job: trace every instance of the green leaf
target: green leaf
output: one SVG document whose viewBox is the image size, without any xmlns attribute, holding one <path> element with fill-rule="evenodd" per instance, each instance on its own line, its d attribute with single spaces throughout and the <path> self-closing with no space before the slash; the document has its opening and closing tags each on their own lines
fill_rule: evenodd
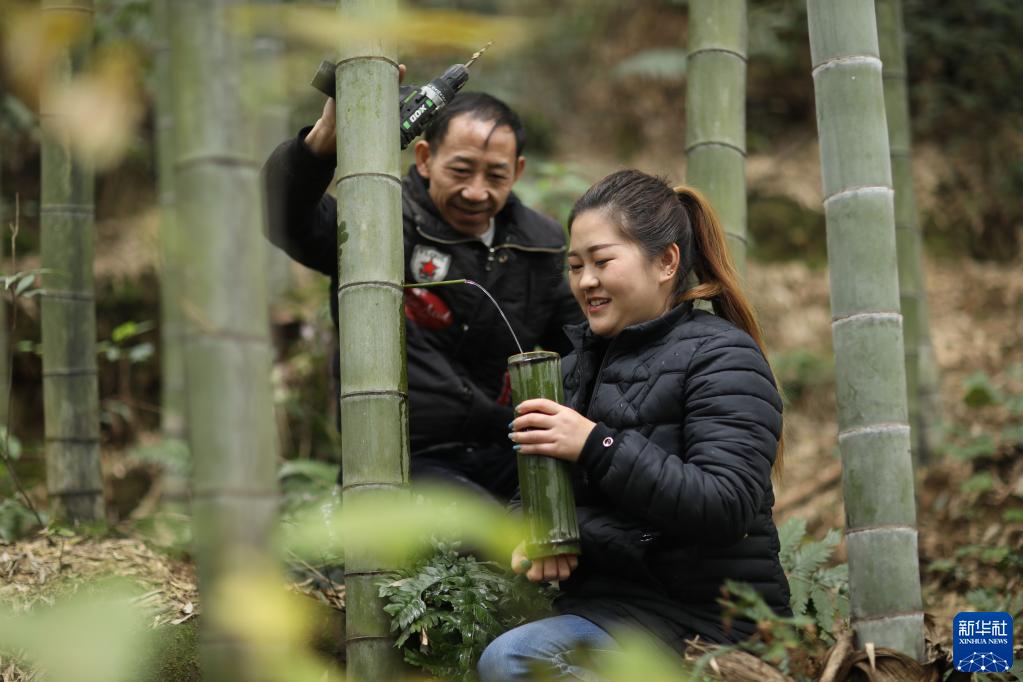
<svg viewBox="0 0 1023 682">
<path fill-rule="evenodd" d="M 798 576 L 792 576 L 789 581 L 790 589 L 790 605 L 794 614 L 798 616 L 806 615 L 809 602 L 811 585 L 806 578 Z"/>
<path fill-rule="evenodd" d="M 806 535 L 806 520 L 798 518 L 791 518 L 778 528 L 780 544 L 780 558 L 783 568 L 786 572 L 790 572 L 792 568 L 792 561 L 794 553 Z"/>
<path fill-rule="evenodd" d="M 1005 523 L 1023 523 L 1023 509 L 1007 509 L 1002 512 L 1002 518 Z"/>
<path fill-rule="evenodd" d="M 111 340 L 115 343 L 119 344 L 130 338 L 149 331 L 154 328 L 154 324 L 150 321 L 139 322 L 129 321 L 121 324 L 114 328 L 111 334 Z"/>
<path fill-rule="evenodd" d="M 7 457 L 13 460 L 18 460 L 22 453 L 22 446 L 20 440 L 13 435 L 8 433 L 7 427 L 0 425 L 0 446 L 5 448 Z"/>
<path fill-rule="evenodd" d="M 656 48 L 641 51 L 622 60 L 615 66 L 612 72 L 616 78 L 626 78 L 635 77 L 673 81 L 679 81 L 685 77 L 687 64 L 687 57 L 685 49 L 675 48 Z"/>
<path fill-rule="evenodd" d="M 27 274 L 20 279 L 15 286 L 15 296 L 20 296 L 34 284 L 35 280 L 35 273 L 31 274 Z"/>
<path fill-rule="evenodd" d="M 30 340 L 21 340 L 16 343 L 15 347 L 18 352 L 34 353 L 39 354 L 40 352 L 40 346 Z"/>
<path fill-rule="evenodd" d="M 129 361 L 133 364 L 135 364 L 146 361 L 154 355 L 155 349 L 153 343 L 146 342 L 132 347 L 129 349 L 128 354 Z"/>
<path fill-rule="evenodd" d="M 981 471 L 972 476 L 960 485 L 960 488 L 963 493 L 969 493 L 973 492 L 980 493 L 986 492 L 994 488 L 994 481 L 992 475 L 986 471 Z"/>
<path fill-rule="evenodd" d="M 967 377 L 964 381 L 964 391 L 963 402 L 968 406 L 974 408 L 979 408 L 995 404 L 1001 400 L 998 391 L 991 385 L 990 380 L 986 373 L 979 371 Z"/>
<path fill-rule="evenodd" d="M 278 471 L 278 480 L 282 481 L 292 477 L 298 477 L 330 484 L 334 484 L 337 479 L 338 465 L 316 460 L 302 459 L 285 460 Z"/>
<path fill-rule="evenodd" d="M 949 454 L 959 459 L 968 460 L 980 457 L 987 457 L 993 455 L 997 449 L 996 443 L 990 434 L 985 433 L 971 439 L 960 447 L 953 447 L 949 448 Z"/>
</svg>

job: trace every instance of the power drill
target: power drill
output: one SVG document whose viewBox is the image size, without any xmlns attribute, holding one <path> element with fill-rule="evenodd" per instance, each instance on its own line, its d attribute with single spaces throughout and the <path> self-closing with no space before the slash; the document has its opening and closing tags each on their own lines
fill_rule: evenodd
<svg viewBox="0 0 1023 682">
<path fill-rule="evenodd" d="M 442 75 L 419 87 L 404 85 L 399 87 L 399 108 L 401 149 L 405 149 L 412 141 L 422 133 L 440 110 L 449 103 L 469 78 L 468 68 L 492 43 L 488 43 L 478 51 L 464 64 L 453 64 Z M 335 76 L 336 64 L 325 59 L 320 65 L 311 83 L 317 89 L 330 97 L 335 97 L 336 80 Z"/>
</svg>

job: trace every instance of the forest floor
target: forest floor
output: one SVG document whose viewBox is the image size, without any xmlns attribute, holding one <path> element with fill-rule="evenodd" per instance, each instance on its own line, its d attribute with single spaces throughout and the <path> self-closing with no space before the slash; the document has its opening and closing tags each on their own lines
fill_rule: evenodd
<svg viewBox="0 0 1023 682">
<path fill-rule="evenodd" d="M 934 347 L 940 371 L 942 416 L 948 432 L 949 451 L 918 471 L 917 479 L 919 544 L 924 601 L 931 637 L 950 649 L 952 617 L 960 610 L 1012 610 L 1017 617 L 1023 610 L 1023 447 L 1009 402 L 1023 395 L 1023 270 L 1019 266 L 937 261 L 928 264 L 927 277 Z M 805 518 L 810 535 L 818 538 L 844 523 L 831 359 L 831 333 L 826 271 L 794 263 L 749 264 L 748 287 L 763 322 L 773 362 L 787 393 L 785 466 L 776 488 L 778 520 Z M 190 561 L 154 550 L 137 537 L 38 537 L 0 545 L 0 600 L 22 609 L 39 602 L 48 603 L 88 580 L 108 574 L 130 577 L 146 589 L 137 602 L 150 613 L 153 625 L 180 625 L 193 621 L 199 610 L 194 569 Z M 0 660 L 0 682 L 37 679 L 10 661 Z M 116 471 L 121 452 L 105 452 L 106 469 Z M 322 600 L 338 606 L 337 595 L 320 595 Z M 835 560 L 845 561 L 844 547 L 839 547 Z M 294 588 L 309 593 L 314 591 L 306 584 Z"/>
</svg>

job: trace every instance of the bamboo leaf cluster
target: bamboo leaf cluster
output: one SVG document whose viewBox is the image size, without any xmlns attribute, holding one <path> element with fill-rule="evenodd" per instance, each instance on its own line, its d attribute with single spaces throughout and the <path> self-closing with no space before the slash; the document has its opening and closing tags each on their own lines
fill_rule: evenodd
<svg viewBox="0 0 1023 682">
<path fill-rule="evenodd" d="M 391 631 L 397 635 L 395 646 L 401 648 L 406 662 L 440 678 L 455 680 L 475 680 L 475 667 L 485 647 L 502 633 L 524 623 L 550 614 L 550 589 L 540 589 L 522 578 L 510 575 L 493 562 L 481 562 L 472 556 L 460 555 L 457 542 L 436 544 L 436 554 L 408 568 L 391 573 L 379 585 L 379 596 L 385 600 L 384 610 L 391 618 Z"/>
</svg>

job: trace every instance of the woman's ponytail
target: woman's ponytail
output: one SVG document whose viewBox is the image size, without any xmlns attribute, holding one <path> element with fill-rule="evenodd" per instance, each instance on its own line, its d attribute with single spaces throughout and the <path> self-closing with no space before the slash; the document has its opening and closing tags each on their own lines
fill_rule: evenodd
<svg viewBox="0 0 1023 682">
<path fill-rule="evenodd" d="M 698 190 L 685 186 L 678 186 L 673 189 L 689 216 L 693 233 L 693 251 L 695 256 L 692 268 L 699 283 L 682 294 L 681 301 L 707 299 L 712 303 L 715 313 L 733 323 L 751 336 L 766 356 L 762 331 L 757 321 L 751 305 L 742 290 L 738 275 L 728 250 L 724 231 L 712 207 Z"/>
<path fill-rule="evenodd" d="M 728 250 L 725 233 L 715 212 L 710 204 L 698 190 L 682 185 L 673 189 L 689 216 L 692 229 L 694 258 L 692 267 L 698 281 L 697 285 L 683 292 L 679 301 L 702 299 L 710 300 L 716 314 L 728 320 L 751 336 L 767 359 L 767 354 L 762 331 L 751 304 L 742 289 L 739 276 Z M 780 472 L 782 464 L 784 441 L 783 436 L 779 441 L 774 470 Z"/>
</svg>

